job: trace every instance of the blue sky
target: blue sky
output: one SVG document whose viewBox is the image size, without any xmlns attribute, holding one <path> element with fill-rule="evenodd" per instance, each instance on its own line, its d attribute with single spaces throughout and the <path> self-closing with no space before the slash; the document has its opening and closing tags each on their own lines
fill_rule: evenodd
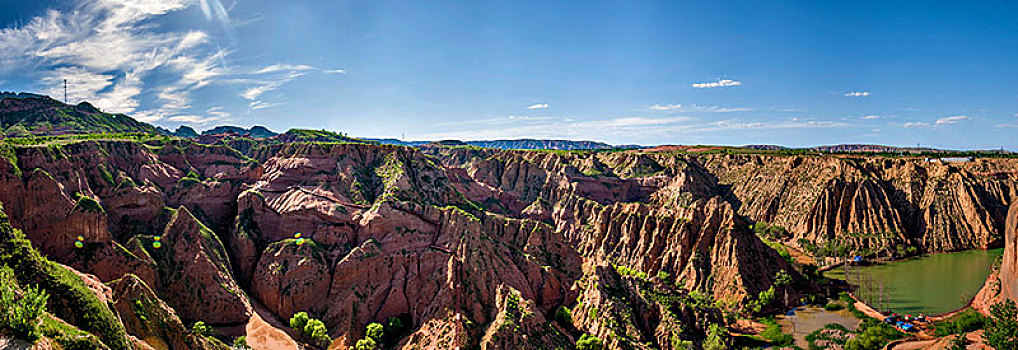
<svg viewBox="0 0 1018 350">
<path fill-rule="evenodd" d="M 748 5 L 741 1 L 366 1 L 98 0 L 0 1 L 0 90 L 35 91 L 62 97 L 61 79 L 70 79 L 70 102 L 88 100 L 107 111 L 122 112 L 170 129 L 185 123 L 202 130 L 219 124 L 262 125 L 280 131 L 293 127 L 324 128 L 359 136 L 428 139 L 560 138 L 597 140 L 617 144 L 778 144 L 790 146 L 851 143 L 1018 149 L 1018 4 L 1011 2 L 853 1 L 765 1 Z"/>
</svg>

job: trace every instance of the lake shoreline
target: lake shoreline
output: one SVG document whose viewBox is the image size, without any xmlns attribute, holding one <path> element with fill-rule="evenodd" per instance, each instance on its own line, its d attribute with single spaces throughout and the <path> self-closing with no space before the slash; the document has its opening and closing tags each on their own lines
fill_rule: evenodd
<svg viewBox="0 0 1018 350">
<path fill-rule="evenodd" d="M 929 254 L 897 260 L 873 261 L 863 266 L 851 265 L 848 270 L 849 276 L 844 276 L 844 272 L 836 268 L 845 268 L 844 263 L 824 270 L 824 277 L 844 281 L 850 286 L 853 297 L 871 306 L 879 305 L 882 311 L 893 311 L 902 314 L 923 314 L 939 318 L 948 317 L 971 307 L 987 276 L 991 273 L 993 265 L 1003 251 L 998 248 Z"/>
</svg>

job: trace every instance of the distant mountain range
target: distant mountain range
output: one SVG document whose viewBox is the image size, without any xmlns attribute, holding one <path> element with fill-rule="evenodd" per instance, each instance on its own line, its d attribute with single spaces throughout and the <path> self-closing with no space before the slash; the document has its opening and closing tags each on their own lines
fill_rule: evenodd
<svg viewBox="0 0 1018 350">
<path fill-rule="evenodd" d="M 218 126 L 211 129 L 203 131 L 200 135 L 234 134 L 255 138 L 269 138 L 280 134 L 270 130 L 263 126 L 254 126 L 248 129 L 242 127 L 232 126 Z"/>
<path fill-rule="evenodd" d="M 968 151 L 920 147 L 904 147 L 883 145 L 865 144 L 839 144 L 837 145 L 828 145 L 800 148 L 792 148 L 775 145 L 747 145 L 739 147 L 744 149 L 765 150 L 805 150 L 828 153 L 905 153 L 910 154 L 933 153 L 951 153 L 966 152 Z M 1013 152 L 998 150 L 967 150 L 974 151 L 992 153 L 1011 153 Z"/>
<path fill-rule="evenodd" d="M 459 144 L 485 148 L 506 149 L 532 150 L 536 149 L 553 150 L 589 150 L 610 149 L 617 148 L 607 143 L 592 141 L 550 140 L 529 139 L 499 140 L 460 141 L 456 140 L 434 141 L 403 141 L 389 138 L 391 139 L 366 139 L 384 144 L 390 144 L 416 147 L 434 143 L 438 143 L 446 145 L 454 145 Z M 628 148 L 634 148 L 630 146 Z"/>
</svg>

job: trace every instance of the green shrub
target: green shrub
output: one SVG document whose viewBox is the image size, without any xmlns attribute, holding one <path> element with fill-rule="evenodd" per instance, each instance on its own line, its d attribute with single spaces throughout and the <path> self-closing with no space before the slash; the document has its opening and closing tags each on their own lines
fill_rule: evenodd
<svg viewBox="0 0 1018 350">
<path fill-rule="evenodd" d="M 234 340 L 233 347 L 235 349 L 251 349 L 251 347 L 247 344 L 246 340 L 246 336 L 239 336 Z"/>
<path fill-rule="evenodd" d="M 766 339 L 774 345 L 779 346 L 784 346 L 791 345 L 793 341 L 793 337 L 791 335 L 783 333 L 780 325 L 773 318 L 769 317 L 761 321 L 766 327 L 764 331 L 760 334 L 762 338 Z"/>
<path fill-rule="evenodd" d="M 6 220 L 6 216 L 0 209 L 0 264 L 19 267 L 13 274 L 23 285 L 27 280 L 37 284 L 39 290 L 43 290 L 54 297 L 47 301 L 52 313 L 63 320 L 69 320 L 77 328 L 96 335 L 105 345 L 114 350 L 129 349 L 126 332 L 114 313 L 87 288 L 82 279 L 69 270 L 45 258 L 31 246 L 31 242 L 18 230 L 12 228 Z M 62 341 L 57 338 L 59 344 L 81 344 L 86 342 Z"/>
<path fill-rule="evenodd" d="M 601 350 L 604 346 L 602 341 L 598 337 L 588 334 L 584 333 L 576 343 L 577 350 Z"/>
<path fill-rule="evenodd" d="M 289 321 L 290 327 L 295 330 L 300 331 L 304 329 L 308 322 L 309 318 L 307 312 L 298 312 L 291 317 Z"/>
<path fill-rule="evenodd" d="M 298 312 L 291 317 L 289 321 L 290 327 L 300 333 L 305 337 L 311 340 L 311 342 L 323 347 L 327 347 L 331 344 L 332 340 L 328 334 L 328 330 L 322 321 L 314 318 L 310 318 L 306 312 Z"/>
<path fill-rule="evenodd" d="M 1008 299 L 1002 302 L 995 304 L 990 307 L 990 319 L 984 333 L 983 338 L 987 344 L 999 350 L 1013 350 L 1018 349 L 1018 310 L 1013 300 Z"/>
<path fill-rule="evenodd" d="M 837 302 L 830 302 L 825 305 L 824 308 L 827 311 L 836 311 L 844 309 L 846 307 L 842 304 Z"/>
<path fill-rule="evenodd" d="M 561 306 L 556 309 L 556 311 L 554 315 L 554 319 L 558 322 L 563 325 L 572 325 L 573 321 L 571 315 L 571 310 L 565 306 Z"/>
<path fill-rule="evenodd" d="M 381 323 L 373 322 L 368 324 L 366 328 L 366 336 L 375 340 L 376 342 L 381 340 L 384 334 L 384 327 Z"/>
<path fill-rule="evenodd" d="M 208 326 L 202 321 L 197 321 L 192 327 L 192 332 L 197 335 L 204 336 L 208 336 L 212 335 L 214 331 L 212 327 Z"/>
<path fill-rule="evenodd" d="M 845 343 L 845 350 L 874 350 L 883 348 L 888 343 L 892 340 L 898 339 L 903 336 L 901 332 L 882 322 L 871 319 L 867 319 L 861 326 L 862 330 L 856 337 Z"/>
<path fill-rule="evenodd" d="M 759 293 L 757 298 L 747 303 L 746 307 L 750 313 L 757 314 L 761 312 L 767 307 L 771 305 L 775 299 L 776 291 L 772 285 L 770 288 Z"/>
<path fill-rule="evenodd" d="M 45 313 L 48 294 L 34 286 L 21 287 L 22 293 L 20 297 L 16 294 L 13 269 L 5 265 L 0 270 L 0 330 L 8 330 L 13 337 L 33 342 L 40 337 L 39 327 L 40 323 L 40 317 Z"/>
<path fill-rule="evenodd" d="M 657 279 L 663 282 L 667 283 L 670 279 L 670 275 L 668 272 L 664 271 L 659 271 L 657 274 Z"/>
<path fill-rule="evenodd" d="M 365 338 L 357 341 L 355 345 L 355 349 L 358 350 L 372 350 L 376 349 L 377 345 L 375 341 L 373 339 L 369 338 Z"/>
<path fill-rule="evenodd" d="M 332 340 L 328 333 L 327 329 L 323 322 L 317 319 L 309 318 L 303 332 L 305 336 L 309 337 L 313 343 L 317 344 L 323 347 L 327 347 L 331 344 Z"/>
<path fill-rule="evenodd" d="M 985 317 L 976 311 L 969 309 L 947 320 L 936 322 L 934 325 L 935 331 L 935 335 L 939 337 L 944 337 L 955 334 L 972 332 L 983 328 L 985 324 Z"/>
<path fill-rule="evenodd" d="M 728 348 L 727 336 L 728 332 L 726 328 L 717 324 L 711 324 L 708 328 L 708 332 L 707 337 L 703 344 L 703 350 L 727 350 Z"/>
</svg>

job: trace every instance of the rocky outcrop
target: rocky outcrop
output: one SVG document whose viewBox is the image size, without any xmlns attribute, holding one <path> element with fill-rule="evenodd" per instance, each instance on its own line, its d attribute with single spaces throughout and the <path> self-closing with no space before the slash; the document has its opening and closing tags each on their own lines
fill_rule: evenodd
<svg viewBox="0 0 1018 350">
<path fill-rule="evenodd" d="M 986 282 L 975 297 L 972 303 L 972 307 L 984 313 L 989 315 L 990 306 L 1006 299 L 1018 301 L 1018 204 L 1013 204 L 1010 209 L 1006 221 L 1007 230 L 1004 239 L 1004 250 L 1000 266 L 990 274 Z"/>
<path fill-rule="evenodd" d="M 211 343 L 202 337 L 192 334 L 183 324 L 177 316 L 175 311 L 159 298 L 153 290 L 141 279 L 134 275 L 129 274 L 110 283 L 117 302 L 113 304 L 128 332 L 154 347 L 161 349 L 209 349 L 216 348 Z"/>
<path fill-rule="evenodd" d="M 928 253 L 1000 246 L 1006 207 L 1018 193 L 1018 162 L 1012 159 L 984 159 L 962 163 L 945 163 L 912 158 L 789 156 L 728 155 L 724 156 L 697 156 L 696 160 L 717 177 L 721 185 L 729 188 L 739 211 L 753 219 L 783 226 L 794 235 L 788 242 L 796 244 L 802 239 L 822 246 L 824 242 L 839 240 L 851 242 L 856 248 L 869 247 L 869 253 L 883 256 L 894 255 L 895 245 L 915 245 Z"/>
<path fill-rule="evenodd" d="M 568 337 L 566 332 L 555 324 L 547 321 L 540 310 L 534 305 L 533 301 L 521 298 L 519 291 L 514 290 L 510 287 L 500 286 L 497 292 L 495 307 L 498 311 L 496 317 L 489 325 L 480 341 L 481 350 L 516 349 L 523 347 L 529 347 L 537 349 L 545 349 L 568 348 L 575 342 Z"/>
<path fill-rule="evenodd" d="M 710 299 L 698 300 L 679 289 L 668 285 L 666 281 L 651 281 L 632 276 L 620 276 L 613 267 L 597 266 L 581 285 L 582 291 L 578 299 L 578 304 L 572 311 L 572 318 L 577 327 L 605 341 L 608 349 L 685 349 L 692 344 L 702 344 L 710 324 L 723 324 L 722 315 L 710 306 Z"/>
<path fill-rule="evenodd" d="M 247 320 L 251 313 L 251 307 L 245 293 L 236 283 L 223 245 L 215 234 L 201 223 L 186 208 L 182 207 L 174 212 L 161 237 L 158 249 L 152 240 L 150 253 L 156 262 L 165 301 L 176 310 L 182 319 L 190 321 L 203 321 L 214 324 L 238 324 Z"/>
<path fill-rule="evenodd" d="M 1011 207 L 1006 222 L 1007 232 L 1005 238 L 1005 248 L 1002 260 L 1000 275 L 1001 286 L 1000 290 L 1003 297 L 1018 301 L 1018 203 Z"/>
<path fill-rule="evenodd" d="M 270 310 L 284 319 L 289 319 L 295 312 L 319 309 L 325 305 L 328 297 L 331 273 L 324 249 L 317 243 L 309 239 L 304 240 L 289 239 L 271 243 L 261 255 L 251 281 L 251 294 Z"/>
</svg>

